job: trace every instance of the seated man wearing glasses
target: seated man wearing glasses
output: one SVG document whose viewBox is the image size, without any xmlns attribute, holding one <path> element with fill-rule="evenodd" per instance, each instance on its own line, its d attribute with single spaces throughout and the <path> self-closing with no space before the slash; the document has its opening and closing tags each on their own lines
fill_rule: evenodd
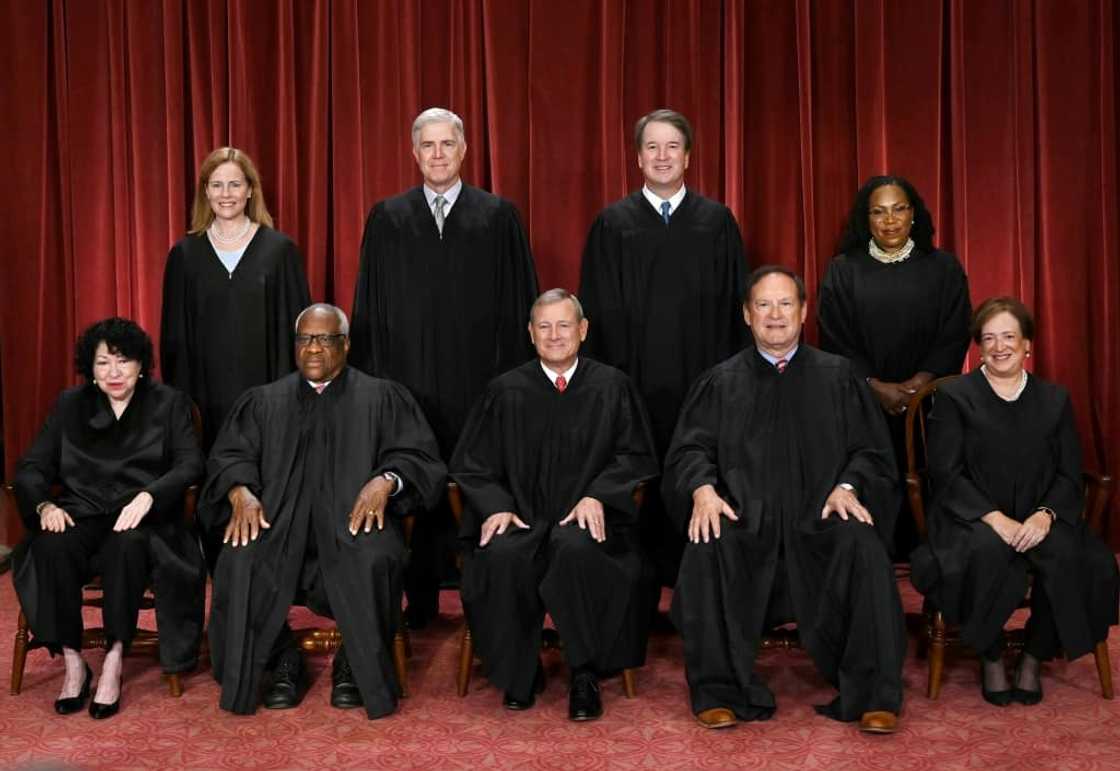
<svg viewBox="0 0 1120 771">
<path fill-rule="evenodd" d="M 347 366 L 349 324 L 344 313 L 333 305 L 315 304 L 304 310 L 296 321 L 295 357 L 299 371 L 245 393 L 231 411 L 212 449 L 199 515 L 206 529 L 224 528 L 223 545 L 215 570 L 209 637 L 214 676 L 222 685 L 220 707 L 240 714 L 254 712 L 266 667 L 273 673 L 262 703 L 276 710 L 298 705 L 304 686 L 303 663 L 287 621 L 288 609 L 297 598 L 316 613 L 335 618 L 345 641 L 333 660 L 331 705 L 341 708 L 364 706 L 370 719 L 394 712 L 400 691 L 391 658 L 392 640 L 399 622 L 405 545 L 399 517 L 432 505 L 441 492 L 446 472 L 427 421 L 406 389 L 390 381 L 373 378 Z"/>
</svg>

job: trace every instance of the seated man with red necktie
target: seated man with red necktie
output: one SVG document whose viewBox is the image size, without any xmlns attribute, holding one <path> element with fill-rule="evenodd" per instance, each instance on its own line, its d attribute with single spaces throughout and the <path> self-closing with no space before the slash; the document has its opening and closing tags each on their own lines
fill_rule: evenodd
<svg viewBox="0 0 1120 771">
<path fill-rule="evenodd" d="M 544 616 L 550 614 L 560 635 L 571 674 L 569 718 L 589 721 L 603 714 L 597 678 L 644 662 L 649 617 L 647 564 L 638 547 L 638 512 L 632 496 L 637 485 L 658 473 L 646 411 L 629 378 L 619 370 L 577 355 L 590 325 L 577 298 L 561 288 L 542 293 L 531 308 L 529 333 L 539 357 L 494 379 L 473 409 L 450 463 L 450 473 L 463 492 L 465 508 L 460 535 L 464 540 L 463 603 L 476 648 L 491 682 L 505 691 L 504 705 L 511 710 L 529 709 L 545 683 L 539 656 Z"/>
<path fill-rule="evenodd" d="M 807 308 L 803 281 L 787 268 L 772 265 L 759 268 L 748 277 L 743 312 L 755 343 L 698 378 L 684 404 L 665 463 L 662 491 L 671 516 L 688 538 L 673 598 L 671 616 L 682 635 L 692 711 L 705 728 L 724 728 L 741 721 L 768 719 L 776 709 L 775 698 L 754 670 L 764 631 L 792 621 L 797 623 L 801 644 L 839 694 L 816 711 L 836 720 L 858 721 L 862 731 L 887 734 L 896 730 L 902 697 L 901 669 L 907 643 L 900 601 L 888 548 L 898 503 L 895 464 L 883 416 L 871 392 L 847 360 L 799 342 Z"/>
</svg>

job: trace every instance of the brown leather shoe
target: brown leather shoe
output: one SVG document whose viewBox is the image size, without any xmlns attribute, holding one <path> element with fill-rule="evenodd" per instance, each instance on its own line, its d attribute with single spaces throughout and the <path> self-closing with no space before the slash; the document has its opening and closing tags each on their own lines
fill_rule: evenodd
<svg viewBox="0 0 1120 771">
<path fill-rule="evenodd" d="M 867 733 L 886 734 L 894 733 L 897 729 L 898 718 L 895 714 L 888 711 L 870 711 L 863 714 L 860 721 L 860 730 Z"/>
<path fill-rule="evenodd" d="M 695 717 L 698 723 L 702 726 L 709 729 L 718 729 L 731 727 L 735 725 L 737 721 L 735 716 L 732 710 L 722 707 L 715 707 L 697 713 Z"/>
</svg>

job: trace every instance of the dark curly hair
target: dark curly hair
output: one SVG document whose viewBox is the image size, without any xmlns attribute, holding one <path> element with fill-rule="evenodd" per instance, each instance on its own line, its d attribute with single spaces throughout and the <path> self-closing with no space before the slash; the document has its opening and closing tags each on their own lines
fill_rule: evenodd
<svg viewBox="0 0 1120 771">
<path fill-rule="evenodd" d="M 105 342 L 110 352 L 140 362 L 142 375 L 150 376 L 154 361 L 153 345 L 149 335 L 137 324 L 131 320 L 119 317 L 112 317 L 94 323 L 83 331 L 78 338 L 75 345 L 75 365 L 77 373 L 89 382 L 93 382 L 93 364 L 96 351 L 101 342 Z"/>
<path fill-rule="evenodd" d="M 869 223 L 869 200 L 872 193 L 878 188 L 890 185 L 898 186 L 903 190 L 914 210 L 914 216 L 910 236 L 918 248 L 928 253 L 934 250 L 933 237 L 935 230 L 931 216 L 916 188 L 905 178 L 891 175 L 871 177 L 857 192 L 839 247 L 839 253 L 844 254 L 864 249 L 871 238 Z"/>
</svg>

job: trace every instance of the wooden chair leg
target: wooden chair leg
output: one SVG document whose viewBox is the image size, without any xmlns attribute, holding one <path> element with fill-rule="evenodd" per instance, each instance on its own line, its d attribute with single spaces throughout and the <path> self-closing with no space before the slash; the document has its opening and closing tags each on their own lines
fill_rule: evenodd
<svg viewBox="0 0 1120 771">
<path fill-rule="evenodd" d="M 460 646 L 459 667 L 457 675 L 457 695 L 464 698 L 468 691 L 474 655 L 473 648 L 473 642 L 469 626 L 464 623 L 463 633 Z"/>
<path fill-rule="evenodd" d="M 1113 691 L 1111 667 L 1107 640 L 1098 643 L 1094 651 L 1094 656 L 1102 691 L 1103 698 L 1107 700 L 1112 700 L 1114 696 Z"/>
<path fill-rule="evenodd" d="M 18 695 L 21 690 L 28 646 L 28 625 L 26 617 L 21 608 L 18 615 L 17 628 L 14 640 L 10 690 L 11 695 Z"/>
<path fill-rule="evenodd" d="M 632 699 L 636 698 L 635 681 L 634 669 L 627 668 L 623 670 L 622 675 L 625 695 L 627 699 Z"/>
<path fill-rule="evenodd" d="M 409 694 L 408 683 L 406 643 L 406 635 L 402 630 L 398 630 L 394 636 L 393 649 L 393 655 L 394 665 L 400 686 L 402 697 L 408 697 Z"/>
<path fill-rule="evenodd" d="M 941 611 L 934 613 L 929 635 L 927 697 L 934 701 L 939 697 L 940 691 L 946 643 L 946 633 L 944 620 Z"/>
<path fill-rule="evenodd" d="M 181 697 L 183 692 L 181 677 L 179 673 L 172 673 L 167 675 L 169 690 L 171 696 L 175 698 Z"/>
</svg>

